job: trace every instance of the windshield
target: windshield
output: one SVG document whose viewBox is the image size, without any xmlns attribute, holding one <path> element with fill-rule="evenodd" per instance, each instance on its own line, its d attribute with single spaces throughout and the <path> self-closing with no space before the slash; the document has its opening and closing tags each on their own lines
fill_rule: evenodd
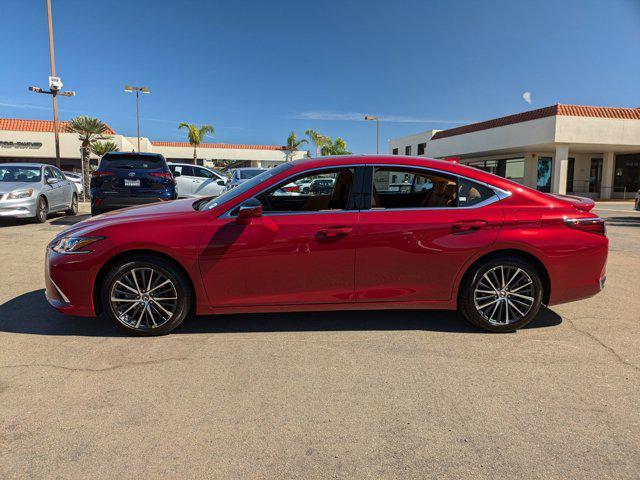
<svg viewBox="0 0 640 480">
<path fill-rule="evenodd" d="M 266 170 L 263 169 L 249 169 L 245 170 L 239 170 L 239 178 L 244 180 L 253 178 L 262 173 Z"/>
<path fill-rule="evenodd" d="M 145 156 L 137 155 L 112 155 L 114 156 L 105 155 L 100 162 L 100 169 L 128 169 L 143 170 L 160 169 L 164 168 L 165 162 L 162 157 Z"/>
<path fill-rule="evenodd" d="M 40 168 L 36 167 L 12 166 L 8 166 L 0 166 L 0 182 L 39 182 L 41 178 Z"/>
<path fill-rule="evenodd" d="M 217 197 L 199 205 L 199 210 L 207 210 L 212 209 L 229 201 L 243 194 L 257 185 L 282 172 L 292 167 L 291 163 L 283 163 L 277 167 L 264 170 L 260 170 L 258 175 L 245 182 L 241 183 L 236 187 L 225 192 L 221 195 Z"/>
</svg>

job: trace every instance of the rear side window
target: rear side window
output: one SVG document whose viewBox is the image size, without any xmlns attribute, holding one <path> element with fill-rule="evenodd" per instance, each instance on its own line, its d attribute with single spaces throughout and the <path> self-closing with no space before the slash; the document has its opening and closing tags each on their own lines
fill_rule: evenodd
<svg viewBox="0 0 640 480">
<path fill-rule="evenodd" d="M 101 159 L 100 168 L 109 169 L 149 170 L 166 169 L 166 161 L 161 157 L 150 156 L 132 155 L 122 155 L 112 156 L 106 155 Z"/>
<path fill-rule="evenodd" d="M 176 172 L 183 176 L 194 176 L 193 170 L 193 166 L 183 165 L 172 165 L 170 167 L 171 171 L 175 174 Z"/>
<path fill-rule="evenodd" d="M 473 206 L 492 198 L 496 196 L 495 192 L 491 189 L 485 186 L 466 179 L 460 179 L 459 181 L 458 206 L 463 207 Z"/>
<path fill-rule="evenodd" d="M 457 183 L 455 177 L 420 169 L 385 167 L 379 167 L 374 170 L 372 190 L 371 209 L 380 209 L 423 208 L 444 208 L 457 206 Z"/>
</svg>

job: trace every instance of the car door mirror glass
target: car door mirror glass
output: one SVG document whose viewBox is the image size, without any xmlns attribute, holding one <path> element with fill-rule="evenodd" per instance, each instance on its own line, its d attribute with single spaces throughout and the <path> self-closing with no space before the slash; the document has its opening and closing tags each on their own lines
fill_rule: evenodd
<svg viewBox="0 0 640 480">
<path fill-rule="evenodd" d="M 254 198 L 246 201 L 239 207 L 236 219 L 236 223 L 244 225 L 250 223 L 252 218 L 256 218 L 262 216 L 262 204 L 258 200 Z"/>
<path fill-rule="evenodd" d="M 176 178 L 181 176 L 181 172 L 176 170 L 176 171 L 173 172 L 174 179 L 175 178 Z"/>
<path fill-rule="evenodd" d="M 227 183 L 223 180 L 220 179 L 216 181 L 217 185 L 221 186 L 225 186 L 226 184 Z"/>
</svg>

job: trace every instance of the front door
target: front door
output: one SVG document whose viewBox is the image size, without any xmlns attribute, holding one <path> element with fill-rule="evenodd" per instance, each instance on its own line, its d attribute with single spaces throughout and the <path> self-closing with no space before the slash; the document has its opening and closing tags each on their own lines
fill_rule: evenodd
<svg viewBox="0 0 640 480">
<path fill-rule="evenodd" d="M 314 172 L 313 176 L 333 179 L 332 192 L 321 194 L 301 194 L 285 191 L 281 187 L 310 174 L 288 180 L 256 197 L 263 206 L 263 214 L 244 226 L 236 223 L 237 208 L 226 216 L 219 218 L 205 237 L 200 257 L 200 268 L 211 304 L 215 307 L 242 306 L 349 303 L 354 301 L 354 267 L 358 212 L 355 207 L 352 189 L 357 168 L 334 169 Z"/>
<path fill-rule="evenodd" d="M 356 302 L 407 301 L 445 301 L 450 299 L 455 279 L 467 260 L 476 252 L 492 244 L 496 238 L 503 219 L 503 214 L 495 193 L 485 186 L 442 173 L 414 167 L 375 167 L 373 181 L 365 180 L 371 187 L 371 209 L 361 211 L 356 259 Z"/>
<path fill-rule="evenodd" d="M 44 190 L 46 193 L 49 204 L 49 211 L 53 212 L 59 210 L 63 204 L 63 199 L 64 193 L 60 179 L 55 174 L 53 168 L 49 167 L 44 167 L 44 175 L 45 183 Z M 52 181 L 52 183 L 48 182 Z"/>
</svg>

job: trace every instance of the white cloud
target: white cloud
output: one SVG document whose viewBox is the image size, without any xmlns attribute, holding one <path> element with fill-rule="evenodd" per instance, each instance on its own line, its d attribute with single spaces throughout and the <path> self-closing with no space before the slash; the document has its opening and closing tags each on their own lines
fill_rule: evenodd
<svg viewBox="0 0 640 480">
<path fill-rule="evenodd" d="M 532 103 L 532 93 L 529 91 L 525 91 L 522 95 L 522 97 L 524 100 L 526 102 L 531 105 Z"/>
<path fill-rule="evenodd" d="M 297 113 L 292 117 L 296 119 L 307 120 L 334 121 L 364 121 L 365 112 L 338 112 L 337 111 L 306 111 Z M 434 118 L 378 114 L 379 120 L 390 123 L 423 123 L 446 124 L 461 124 L 468 123 L 468 120 L 440 119 Z"/>
<path fill-rule="evenodd" d="M 18 103 L 12 103 L 0 102 L 0 107 L 14 108 L 19 109 L 32 109 L 45 110 L 49 110 L 53 107 L 49 106 L 46 106 L 30 104 Z"/>
</svg>

